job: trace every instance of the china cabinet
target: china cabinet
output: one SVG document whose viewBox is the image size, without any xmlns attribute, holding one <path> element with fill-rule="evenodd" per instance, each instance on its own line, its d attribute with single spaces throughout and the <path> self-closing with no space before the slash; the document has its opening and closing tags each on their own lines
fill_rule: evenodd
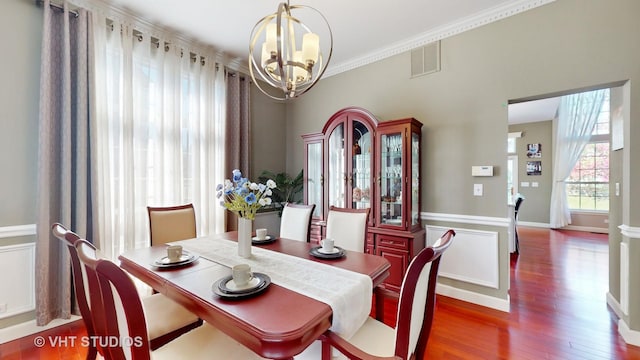
<svg viewBox="0 0 640 360">
<path fill-rule="evenodd" d="M 410 261 L 424 246 L 425 234 L 420 222 L 420 165 L 421 123 L 413 118 L 388 121 L 379 121 L 366 109 L 350 107 L 339 111 L 329 118 L 321 132 L 303 135 L 306 157 L 304 198 L 306 203 L 317 205 L 313 215 L 311 241 L 320 241 L 324 234 L 325 218 L 330 206 L 353 208 L 371 208 L 366 246 L 363 251 L 385 257 L 392 264 L 390 274 L 385 283 L 386 288 L 398 291 Z"/>
</svg>

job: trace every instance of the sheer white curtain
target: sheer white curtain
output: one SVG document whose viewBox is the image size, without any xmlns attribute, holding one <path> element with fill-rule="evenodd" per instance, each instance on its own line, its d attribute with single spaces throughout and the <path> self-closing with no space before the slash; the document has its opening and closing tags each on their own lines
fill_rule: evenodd
<svg viewBox="0 0 640 360">
<path fill-rule="evenodd" d="M 555 134 L 554 149 L 553 183 L 550 210 L 550 228 L 560 228 L 571 224 L 570 210 L 568 205 L 565 182 L 583 151 L 585 146 L 589 141 L 605 98 L 606 90 L 594 91 L 563 96 L 558 109 L 558 115 L 554 121 Z"/>
<path fill-rule="evenodd" d="M 94 36 L 96 40 L 96 114 L 99 126 L 98 160 L 99 172 L 100 204 L 96 222 L 100 225 L 101 240 L 100 247 L 106 256 L 114 259 L 124 250 L 148 245 L 149 239 L 146 206 L 168 206 L 193 202 L 197 213 L 198 235 L 223 231 L 224 211 L 215 197 L 215 185 L 224 178 L 224 106 L 224 76 L 216 74 L 215 54 L 197 52 L 176 40 L 149 35 L 129 24 L 114 20 L 110 29 L 103 14 L 94 13 Z"/>
</svg>

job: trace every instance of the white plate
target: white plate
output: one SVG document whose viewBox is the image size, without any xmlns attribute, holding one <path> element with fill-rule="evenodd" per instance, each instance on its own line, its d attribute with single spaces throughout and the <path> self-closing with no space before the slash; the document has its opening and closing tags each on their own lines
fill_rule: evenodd
<svg viewBox="0 0 640 360">
<path fill-rule="evenodd" d="M 261 279 L 258 277 L 254 276 L 247 284 L 241 286 L 237 286 L 233 279 L 230 280 L 225 283 L 226 288 L 232 291 L 248 290 L 256 287 L 261 284 Z"/>
<path fill-rule="evenodd" d="M 269 235 L 268 234 L 265 238 L 261 239 L 256 236 L 251 238 L 253 239 L 251 240 L 258 241 L 267 241 L 271 240 L 271 236 Z"/>
<path fill-rule="evenodd" d="M 333 251 L 326 251 L 323 247 L 319 247 L 317 250 L 319 253 L 331 255 L 331 254 L 335 254 L 340 252 L 341 250 L 340 248 L 333 246 L 335 247 L 331 250 Z"/>
</svg>

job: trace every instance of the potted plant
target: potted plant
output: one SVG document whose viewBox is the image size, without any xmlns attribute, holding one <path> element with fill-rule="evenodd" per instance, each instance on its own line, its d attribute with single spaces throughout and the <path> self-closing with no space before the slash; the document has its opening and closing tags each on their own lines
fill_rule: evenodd
<svg viewBox="0 0 640 360">
<path fill-rule="evenodd" d="M 279 213 L 281 216 L 282 208 L 286 202 L 294 203 L 298 203 L 302 200 L 299 195 L 303 189 L 303 169 L 294 177 L 292 177 L 285 172 L 277 173 L 277 174 L 265 169 L 259 177 L 259 181 L 265 181 L 268 179 L 272 179 L 276 184 L 276 188 L 272 189 L 272 195 L 271 197 L 273 202 L 279 209 Z"/>
</svg>

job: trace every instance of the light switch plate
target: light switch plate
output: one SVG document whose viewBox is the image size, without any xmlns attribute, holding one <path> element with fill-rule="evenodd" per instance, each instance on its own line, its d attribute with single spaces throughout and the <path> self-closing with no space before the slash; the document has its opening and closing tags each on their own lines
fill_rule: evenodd
<svg viewBox="0 0 640 360">
<path fill-rule="evenodd" d="M 520 185 L 522 187 L 528 187 L 530 186 L 529 182 L 521 182 Z"/>
<path fill-rule="evenodd" d="M 483 196 L 483 184 L 474 184 L 474 196 Z"/>
</svg>

